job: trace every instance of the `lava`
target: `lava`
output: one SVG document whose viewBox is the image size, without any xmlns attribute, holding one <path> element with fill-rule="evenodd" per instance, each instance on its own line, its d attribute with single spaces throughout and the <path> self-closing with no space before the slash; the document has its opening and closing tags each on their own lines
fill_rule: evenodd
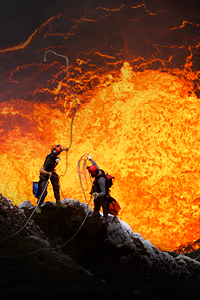
<svg viewBox="0 0 200 300">
<path fill-rule="evenodd" d="M 122 5 L 116 8 L 107 8 L 99 7 L 93 11 L 85 11 L 83 17 L 71 16 L 69 11 L 48 20 L 35 31 L 26 42 L 18 46 L 0 50 L 1 54 L 5 61 L 2 65 L 1 85 L 2 89 L 0 108 L 1 179 L 0 186 L 1 193 L 12 199 L 15 205 L 27 199 L 35 204 L 36 200 L 32 194 L 32 182 L 38 179 L 38 173 L 52 145 L 56 142 L 68 147 L 70 136 L 70 121 L 74 111 L 74 101 L 67 83 L 66 71 L 62 59 L 56 59 L 50 55 L 46 64 L 42 61 L 44 51 L 50 48 L 46 41 L 54 40 L 53 49 L 58 42 L 60 50 L 67 49 L 73 58 L 70 67 L 70 79 L 78 97 L 78 108 L 73 127 L 73 143 L 69 153 L 66 176 L 60 178 L 60 182 L 64 197 L 84 200 L 76 168 L 79 158 L 85 153 L 89 153 L 102 169 L 115 177 L 112 193 L 122 208 L 118 216 L 129 224 L 135 232 L 139 232 L 145 239 L 149 239 L 153 245 L 163 250 L 185 249 L 188 243 L 192 244 L 199 239 L 200 203 L 200 147 L 200 131 L 199 72 L 196 67 L 200 42 L 199 38 L 185 39 L 185 31 L 175 45 L 171 41 L 172 33 L 177 34 L 188 26 L 194 27 L 197 32 L 199 25 L 195 22 L 180 19 L 168 21 L 170 27 L 162 23 L 163 14 L 169 15 L 167 8 L 154 10 L 143 3 L 136 6 Z M 114 38 L 110 39 L 114 26 L 109 27 L 105 35 L 104 24 L 115 19 L 119 20 L 121 31 L 114 31 Z M 66 157 L 61 153 L 61 161 L 57 167 L 58 175 L 64 174 L 66 165 Z M 24 53 L 31 53 L 33 47 L 37 55 L 29 62 Z M 53 192 L 49 184 L 47 200 L 53 200 Z M 151 32 L 143 28 L 144 21 L 151 25 Z M 160 20 L 161 28 L 157 29 L 152 20 Z M 162 30 L 167 34 L 169 43 L 163 41 Z M 67 23 L 69 28 L 68 32 L 64 32 L 61 25 Z M 101 33 L 102 41 L 98 43 L 95 32 Z M 81 38 L 84 33 L 87 38 L 88 44 Z M 141 26 L 140 33 L 133 25 Z M 126 29 L 124 15 L 128 15 Z M 193 248 L 198 249 L 200 244 L 196 243 Z M 73 40 L 79 41 L 79 48 Z"/>
</svg>

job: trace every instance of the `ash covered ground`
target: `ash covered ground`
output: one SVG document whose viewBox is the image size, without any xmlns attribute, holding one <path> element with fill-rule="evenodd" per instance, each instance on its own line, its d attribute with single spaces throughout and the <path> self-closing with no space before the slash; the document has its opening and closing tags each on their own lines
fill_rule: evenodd
<svg viewBox="0 0 200 300">
<path fill-rule="evenodd" d="M 87 296 L 92 298 L 96 295 L 107 297 L 114 296 L 118 297 L 130 296 L 134 299 L 182 299 L 187 296 L 199 295 L 200 289 L 200 261 L 199 250 L 185 255 L 181 254 L 164 252 L 153 246 L 138 233 L 134 233 L 128 225 L 117 217 L 109 215 L 109 224 L 103 227 L 99 218 L 93 219 L 86 218 L 87 204 L 68 199 L 62 200 L 71 205 L 65 209 L 57 208 L 53 202 L 47 202 L 42 206 L 42 214 L 34 214 L 28 222 L 27 221 L 35 208 L 28 200 L 17 206 L 12 205 L 12 201 L 0 195 L 0 236 L 1 246 L 0 250 L 1 278 L 1 295 L 10 297 L 15 295 L 32 297 L 39 296 L 60 296 L 66 293 L 67 296 Z M 79 232 L 74 236 L 79 229 L 83 222 L 84 223 Z M 24 227 L 20 232 L 16 234 L 22 227 Z"/>
</svg>

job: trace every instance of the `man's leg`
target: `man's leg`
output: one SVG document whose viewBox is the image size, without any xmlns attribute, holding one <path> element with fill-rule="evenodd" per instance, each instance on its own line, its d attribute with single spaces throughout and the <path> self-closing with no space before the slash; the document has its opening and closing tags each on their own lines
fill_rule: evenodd
<svg viewBox="0 0 200 300">
<path fill-rule="evenodd" d="M 50 179 L 53 187 L 54 194 L 55 200 L 56 198 L 56 203 L 59 202 L 60 202 L 60 192 L 59 179 L 57 175 L 56 173 L 56 175 L 52 175 Z"/>
<path fill-rule="evenodd" d="M 102 224 L 106 224 L 107 223 L 108 215 L 108 203 L 107 198 L 103 198 L 101 199 L 101 203 L 103 210 L 103 215 Z"/>
<path fill-rule="evenodd" d="M 88 216 L 91 218 L 93 218 L 99 216 L 100 204 L 100 199 L 99 198 L 95 198 L 94 201 L 94 211 Z"/>
<path fill-rule="evenodd" d="M 67 208 L 67 205 L 66 205 L 62 203 L 61 204 L 60 197 L 60 193 L 59 178 L 57 174 L 55 174 L 51 176 L 51 182 L 53 187 L 54 195 L 54 196 L 56 200 L 56 206 L 63 208 Z"/>
<path fill-rule="evenodd" d="M 94 201 L 94 212 L 99 213 L 100 207 L 100 199 L 99 198 L 95 198 Z"/>
<path fill-rule="evenodd" d="M 47 194 L 47 189 L 48 183 L 47 185 L 48 179 L 42 179 L 44 180 L 40 180 L 39 185 L 39 186 L 41 189 L 41 190 L 40 194 L 38 198 L 36 211 L 37 213 L 41 213 L 41 211 L 40 206 L 42 205 Z"/>
</svg>

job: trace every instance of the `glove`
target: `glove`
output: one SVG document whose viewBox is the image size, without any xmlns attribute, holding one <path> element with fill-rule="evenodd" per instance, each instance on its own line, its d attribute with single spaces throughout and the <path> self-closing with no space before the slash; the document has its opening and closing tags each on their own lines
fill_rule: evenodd
<svg viewBox="0 0 200 300">
<path fill-rule="evenodd" d="M 88 155 L 87 153 L 87 157 L 90 161 L 91 157 L 89 154 Z"/>
<path fill-rule="evenodd" d="M 100 195 L 96 192 L 95 192 L 92 194 L 94 198 L 96 198 Z"/>
</svg>

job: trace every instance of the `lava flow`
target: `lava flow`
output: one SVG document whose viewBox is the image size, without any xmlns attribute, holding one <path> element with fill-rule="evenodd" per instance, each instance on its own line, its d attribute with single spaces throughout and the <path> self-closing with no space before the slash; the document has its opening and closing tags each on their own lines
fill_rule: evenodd
<svg viewBox="0 0 200 300">
<path fill-rule="evenodd" d="M 119 217 L 129 224 L 134 232 L 139 232 L 145 239 L 149 239 L 153 245 L 163 250 L 174 250 L 183 245 L 199 240 L 200 210 L 200 102 L 198 96 L 198 80 L 199 72 L 191 69 L 199 44 L 188 47 L 179 45 L 168 47 L 167 59 L 160 51 L 167 47 L 150 43 L 145 36 L 145 45 L 155 51 L 151 58 L 138 56 L 128 53 L 128 44 L 125 44 L 126 58 L 119 54 L 103 53 L 99 49 L 83 52 L 76 57 L 71 68 L 72 83 L 76 88 L 79 105 L 73 128 L 73 143 L 69 153 L 66 177 L 61 178 L 60 182 L 64 197 L 84 200 L 76 168 L 79 157 L 88 152 L 101 168 L 115 177 L 112 193 L 122 208 Z M 57 62 L 51 54 L 48 58 L 49 64 L 37 64 L 34 59 L 30 65 L 25 58 L 24 63 L 10 65 L 4 79 L 4 96 L 1 95 L 0 112 L 1 175 L 0 192 L 10 198 L 16 204 L 28 199 L 35 205 L 36 201 L 32 193 L 32 181 L 38 180 L 38 173 L 52 145 L 56 142 L 68 147 L 70 135 L 70 121 L 74 111 L 74 103 L 68 86 L 62 61 Z M 55 24 L 51 23 L 51 29 L 42 27 L 44 38 L 41 42 L 41 34 L 34 36 L 23 46 L 1 50 L 3 56 L 10 52 L 9 57 L 14 63 L 15 53 L 20 50 L 21 57 L 38 38 L 42 45 L 38 52 L 41 56 L 47 48 L 45 40 L 49 36 L 63 37 L 64 33 L 59 35 L 52 32 Z M 97 8 L 90 22 L 97 25 L 99 31 L 101 21 L 123 12 L 125 6 L 121 6 L 116 10 Z M 71 27 L 71 34 L 66 34 L 66 39 L 78 35 L 82 24 L 89 24 L 89 16 L 78 20 L 68 17 Z M 164 11 L 152 14 L 144 4 L 130 8 L 134 11 L 142 10 L 132 22 L 139 22 L 146 17 L 156 18 Z M 178 49 L 184 56 L 182 68 L 170 67 L 178 52 L 173 49 Z M 57 170 L 59 176 L 64 172 L 66 160 L 63 152 Z M 186 22 L 181 25 L 173 24 L 171 31 L 181 30 L 190 22 Z M 47 200 L 53 201 L 53 192 L 49 184 Z M 67 16 L 63 14 L 58 16 L 57 21 Z M 48 23 L 55 22 L 56 18 L 52 18 Z M 97 17 L 97 11 L 101 11 L 102 15 Z M 103 62 L 96 60 L 98 56 Z M 33 75 L 28 77 L 28 71 Z M 74 52 L 73 46 L 69 51 Z M 196 250 L 200 247 L 196 244 Z"/>
</svg>

